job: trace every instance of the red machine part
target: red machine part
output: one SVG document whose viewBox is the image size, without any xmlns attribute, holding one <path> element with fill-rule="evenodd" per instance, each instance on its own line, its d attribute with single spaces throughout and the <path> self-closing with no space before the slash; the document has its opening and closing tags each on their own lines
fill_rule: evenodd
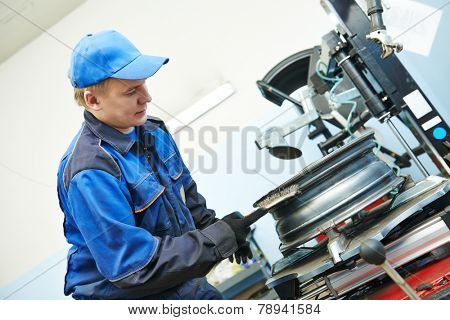
<svg viewBox="0 0 450 320">
<path fill-rule="evenodd" d="M 426 299 L 431 296 L 450 286 L 450 257 L 446 258 L 431 264 L 427 266 L 415 273 L 405 278 L 408 284 L 414 289 L 418 287 L 419 285 L 428 284 L 425 289 L 417 292 L 417 293 L 421 299 Z M 373 300 L 405 300 L 409 299 L 403 291 L 395 283 L 390 283 L 376 292 L 367 296 L 368 299 Z"/>
<path fill-rule="evenodd" d="M 363 211 L 368 212 L 374 209 L 379 206 L 385 202 L 390 198 L 386 196 L 383 196 L 372 203 L 363 209 Z M 327 235 L 324 233 L 322 233 L 315 238 L 318 243 L 326 239 L 327 239 Z M 344 221 L 335 226 L 337 227 L 335 228 L 340 228 L 342 227 L 347 223 Z"/>
</svg>

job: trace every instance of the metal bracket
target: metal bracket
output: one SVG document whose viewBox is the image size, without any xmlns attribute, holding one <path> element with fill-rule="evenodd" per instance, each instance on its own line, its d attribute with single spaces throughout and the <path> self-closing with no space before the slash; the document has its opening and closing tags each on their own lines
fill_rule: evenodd
<svg viewBox="0 0 450 320">
<path fill-rule="evenodd" d="M 302 114 L 296 119 L 285 125 L 281 127 L 272 127 L 261 133 L 256 142 L 259 148 L 260 149 L 267 148 L 271 148 L 281 143 L 284 137 L 311 123 L 319 117 L 312 99 L 315 95 L 315 94 L 312 88 L 308 86 L 302 86 L 298 91 L 299 97 L 299 101 L 303 107 L 304 114 Z"/>
<path fill-rule="evenodd" d="M 391 36 L 387 34 L 386 30 L 376 30 L 367 35 L 366 36 L 367 39 L 375 42 L 382 45 L 382 51 L 381 58 L 384 59 L 392 54 L 395 50 L 397 53 L 403 50 L 403 46 L 402 44 L 397 42 L 393 42 Z"/>
</svg>

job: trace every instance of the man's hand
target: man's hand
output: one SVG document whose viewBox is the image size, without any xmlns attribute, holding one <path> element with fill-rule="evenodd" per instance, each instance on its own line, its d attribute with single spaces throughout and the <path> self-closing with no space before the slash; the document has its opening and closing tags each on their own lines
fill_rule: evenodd
<svg viewBox="0 0 450 320">
<path fill-rule="evenodd" d="M 242 260 L 242 263 L 246 263 L 248 259 L 254 258 L 252 252 L 250 248 L 249 242 L 246 241 L 242 246 L 238 248 L 238 249 L 234 254 L 234 258 L 233 260 L 233 256 L 231 256 L 230 255 L 229 260 L 232 264 L 235 259 L 236 263 L 240 264 Z"/>
<path fill-rule="evenodd" d="M 233 231 L 234 232 L 238 247 L 240 247 L 246 243 L 246 238 L 248 234 L 250 231 L 250 227 L 249 227 L 244 219 L 243 215 L 239 212 L 236 211 L 222 218 L 222 221 L 228 224 Z"/>
</svg>

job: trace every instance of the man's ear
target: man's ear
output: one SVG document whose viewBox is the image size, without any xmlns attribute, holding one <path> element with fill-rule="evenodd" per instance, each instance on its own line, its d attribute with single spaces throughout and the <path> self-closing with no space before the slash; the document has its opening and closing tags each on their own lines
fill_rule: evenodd
<svg viewBox="0 0 450 320">
<path fill-rule="evenodd" d="M 99 103 L 99 99 L 92 91 L 86 90 L 84 93 L 84 97 L 87 107 L 95 111 L 99 111 L 102 109 Z"/>
</svg>

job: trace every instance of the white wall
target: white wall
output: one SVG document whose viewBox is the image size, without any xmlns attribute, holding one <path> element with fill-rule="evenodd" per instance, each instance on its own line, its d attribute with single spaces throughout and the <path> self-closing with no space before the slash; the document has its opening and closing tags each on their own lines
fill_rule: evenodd
<svg viewBox="0 0 450 320">
<path fill-rule="evenodd" d="M 0 242 L 2 257 L 0 268 L 0 289 L 32 269 L 46 270 L 49 258 L 65 247 L 62 226 L 63 218 L 58 206 L 56 191 L 56 173 L 59 159 L 82 121 L 82 110 L 73 104 L 70 84 L 66 76 L 72 46 L 85 34 L 106 29 L 116 29 L 129 37 L 145 53 L 170 56 L 171 62 L 147 83 L 156 104 L 170 114 L 176 114 L 224 82 L 231 82 L 237 93 L 205 117 L 195 123 L 193 127 L 228 125 L 244 126 L 252 119 L 273 107 L 261 98 L 255 84 L 273 65 L 289 55 L 317 44 L 321 36 L 330 29 L 329 21 L 316 0 L 301 1 L 295 0 L 210 1 L 202 0 L 180 1 L 171 0 L 111 1 L 89 0 L 42 35 L 0 65 L 0 105 L 1 111 L 0 134 L 3 138 L 0 159 L 0 171 L 2 202 L 0 218 Z M 170 116 L 154 106 L 148 112 L 169 121 Z M 250 203 L 257 199 L 245 199 Z"/>
</svg>

